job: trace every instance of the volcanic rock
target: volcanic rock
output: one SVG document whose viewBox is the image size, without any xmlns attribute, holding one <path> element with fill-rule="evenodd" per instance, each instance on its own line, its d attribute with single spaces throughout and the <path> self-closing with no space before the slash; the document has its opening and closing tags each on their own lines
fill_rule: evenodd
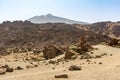
<svg viewBox="0 0 120 80">
<path fill-rule="evenodd" d="M 73 55 L 74 57 L 75 53 L 71 52 L 68 50 L 66 50 L 65 57 L 65 59 L 71 59 Z"/>
<path fill-rule="evenodd" d="M 70 71 L 75 71 L 82 70 L 82 67 L 81 66 L 71 65 L 69 68 Z"/>
<path fill-rule="evenodd" d="M 15 70 L 13 68 L 7 67 L 6 70 L 6 72 L 13 72 Z"/>
<path fill-rule="evenodd" d="M 59 75 L 55 75 L 55 78 L 68 78 L 68 75 L 66 74 L 63 74 Z"/>
<path fill-rule="evenodd" d="M 50 59 L 54 58 L 59 55 L 64 53 L 58 48 L 52 45 L 47 45 L 49 46 L 45 46 L 43 50 L 43 54 L 45 59 Z"/>
</svg>

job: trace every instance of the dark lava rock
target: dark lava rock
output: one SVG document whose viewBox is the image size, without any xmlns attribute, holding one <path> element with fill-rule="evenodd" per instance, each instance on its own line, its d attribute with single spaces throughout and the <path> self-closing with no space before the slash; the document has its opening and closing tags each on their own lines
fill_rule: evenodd
<svg viewBox="0 0 120 80">
<path fill-rule="evenodd" d="M 0 69 L 0 75 L 6 74 L 6 71 L 4 69 Z"/>
<path fill-rule="evenodd" d="M 15 70 L 13 68 L 7 67 L 6 70 L 6 72 L 13 72 Z"/>
<path fill-rule="evenodd" d="M 23 68 L 19 66 L 15 69 L 18 70 L 23 70 Z"/>
<path fill-rule="evenodd" d="M 73 65 L 69 67 L 70 72 L 71 71 L 75 71 L 82 70 L 82 67 L 80 66 Z"/>
<path fill-rule="evenodd" d="M 67 50 L 65 54 L 65 59 L 71 59 L 73 55 L 74 56 L 76 54 Z"/>
<path fill-rule="evenodd" d="M 54 58 L 59 55 L 64 53 L 58 48 L 52 45 L 47 45 L 49 46 L 44 46 L 43 52 L 45 60 L 46 59 L 50 59 Z"/>
<path fill-rule="evenodd" d="M 59 75 L 55 75 L 55 78 L 68 78 L 68 75 L 66 74 L 63 74 Z"/>
</svg>

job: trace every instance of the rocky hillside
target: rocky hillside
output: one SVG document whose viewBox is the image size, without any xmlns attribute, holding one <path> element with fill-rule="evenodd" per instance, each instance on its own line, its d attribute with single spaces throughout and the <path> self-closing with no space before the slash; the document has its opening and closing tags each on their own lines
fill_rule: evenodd
<svg viewBox="0 0 120 80">
<path fill-rule="evenodd" d="M 109 22 L 101 22 L 95 23 L 88 25 L 77 25 L 78 28 L 85 30 L 92 31 L 96 33 L 102 34 L 103 35 L 107 35 L 112 38 L 119 38 L 120 40 L 120 22 L 113 22 L 107 21 Z"/>
<path fill-rule="evenodd" d="M 58 46 L 65 45 L 69 45 L 74 44 L 79 41 L 79 40 L 81 36 L 85 36 L 88 43 L 95 44 L 103 42 L 105 42 L 109 41 L 110 38 L 104 35 L 99 34 L 95 33 L 92 31 L 88 31 L 81 29 L 77 28 L 76 25 L 72 25 L 61 23 L 52 23 L 38 24 L 34 24 L 28 21 L 23 22 L 21 21 L 16 21 L 12 22 L 6 21 L 8 22 L 2 22 L 4 23 L 0 24 L 0 47 L 4 47 L 13 46 L 17 47 L 17 46 L 21 47 L 25 47 L 40 48 L 47 44 L 53 44 Z"/>
</svg>

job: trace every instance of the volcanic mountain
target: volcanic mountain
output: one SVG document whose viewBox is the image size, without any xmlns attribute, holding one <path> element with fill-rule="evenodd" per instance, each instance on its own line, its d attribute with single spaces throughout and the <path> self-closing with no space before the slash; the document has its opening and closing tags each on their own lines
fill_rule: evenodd
<svg viewBox="0 0 120 80">
<path fill-rule="evenodd" d="M 60 23 L 73 24 L 88 24 L 86 22 L 76 21 L 65 18 L 55 16 L 51 14 L 46 14 L 48 15 L 35 16 L 27 20 L 28 21 L 32 22 L 33 23 L 39 23 L 37 24 L 44 23 Z"/>
</svg>

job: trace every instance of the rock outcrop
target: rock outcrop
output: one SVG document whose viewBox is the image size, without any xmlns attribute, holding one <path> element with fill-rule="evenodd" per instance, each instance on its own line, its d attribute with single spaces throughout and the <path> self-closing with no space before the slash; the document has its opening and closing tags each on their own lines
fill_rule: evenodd
<svg viewBox="0 0 120 80">
<path fill-rule="evenodd" d="M 113 46 L 120 47 L 120 40 L 113 38 L 108 44 L 109 46 Z"/>
<path fill-rule="evenodd" d="M 45 46 L 43 50 L 43 54 L 45 59 L 50 59 L 54 58 L 59 55 L 64 53 L 58 48 L 52 45 L 47 45 L 49 46 Z"/>
</svg>

